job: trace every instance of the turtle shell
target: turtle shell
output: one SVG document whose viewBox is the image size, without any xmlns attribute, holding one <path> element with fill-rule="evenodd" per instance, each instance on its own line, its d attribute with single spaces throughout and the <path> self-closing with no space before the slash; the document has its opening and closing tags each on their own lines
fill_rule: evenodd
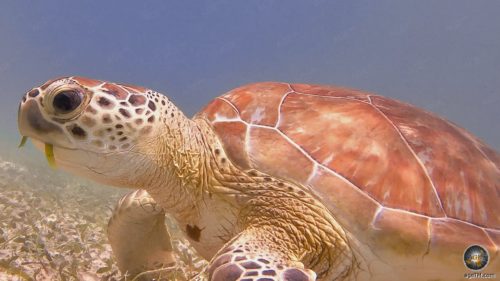
<svg viewBox="0 0 500 281">
<path fill-rule="evenodd" d="M 380 96 L 351 89 L 328 86 L 266 82 L 247 85 L 233 90 L 213 100 L 198 116 L 209 120 L 233 163 L 243 169 L 253 168 L 277 177 L 292 180 L 305 186 L 326 206 L 356 244 L 368 246 L 357 249 L 366 259 L 370 255 L 390 264 L 417 262 L 430 270 L 443 270 L 443 266 L 464 274 L 463 253 L 468 246 L 478 244 L 487 249 L 496 268 L 500 268 L 498 249 L 500 245 L 500 155 L 467 131 L 440 117 L 408 104 Z"/>
</svg>

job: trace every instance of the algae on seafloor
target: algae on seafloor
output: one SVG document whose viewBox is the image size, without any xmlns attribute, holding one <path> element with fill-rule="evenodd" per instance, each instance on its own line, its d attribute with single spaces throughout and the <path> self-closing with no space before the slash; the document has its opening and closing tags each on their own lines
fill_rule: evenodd
<svg viewBox="0 0 500 281">
<path fill-rule="evenodd" d="M 114 205 L 127 190 L 100 186 L 47 169 L 46 164 L 36 159 L 26 159 L 37 164 L 27 164 L 18 160 L 5 161 L 2 154 L 0 158 L 0 218 L 0 280 L 123 280 L 123 275 L 119 272 L 112 254 L 106 234 L 106 227 Z M 206 263 L 195 254 L 181 234 L 179 229 L 167 218 L 168 227 L 173 230 L 172 236 L 175 253 L 179 261 L 179 270 L 174 271 L 176 280 L 187 280 Z M 166 273 L 161 275 L 166 279 L 172 275 Z"/>
</svg>

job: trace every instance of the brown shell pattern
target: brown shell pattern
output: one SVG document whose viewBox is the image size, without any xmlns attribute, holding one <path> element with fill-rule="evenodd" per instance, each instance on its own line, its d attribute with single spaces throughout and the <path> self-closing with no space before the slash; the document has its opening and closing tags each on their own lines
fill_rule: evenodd
<svg viewBox="0 0 500 281">
<path fill-rule="evenodd" d="M 478 242 L 497 254 L 500 231 L 500 154 L 463 129 L 433 114 L 399 101 L 351 89 L 328 86 L 266 82 L 247 85 L 233 90 L 214 100 L 197 115 L 207 118 L 212 124 L 232 161 L 244 169 L 251 167 L 281 178 L 290 179 L 309 187 L 349 231 L 360 235 L 369 228 L 371 232 L 367 236 L 375 245 L 397 247 L 407 242 L 404 251 L 426 256 L 431 251 L 439 252 L 452 231 L 473 236 L 473 240 L 460 242 L 464 247 L 456 247 L 457 255 L 461 255 L 469 242 Z"/>
</svg>

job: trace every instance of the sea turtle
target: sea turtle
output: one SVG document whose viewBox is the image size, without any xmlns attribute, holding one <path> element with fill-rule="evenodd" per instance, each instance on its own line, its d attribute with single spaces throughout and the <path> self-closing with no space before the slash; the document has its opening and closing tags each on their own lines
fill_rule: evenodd
<svg viewBox="0 0 500 281">
<path fill-rule="evenodd" d="M 18 118 L 20 133 L 45 151 L 49 162 L 70 172 L 105 184 L 138 189 L 121 199 L 109 224 L 109 239 L 120 269 L 131 274 L 175 263 L 168 233 L 164 223 L 164 213 L 171 214 L 199 254 L 211 262 L 195 279 L 200 280 L 261 280 L 460 280 L 468 270 L 464 264 L 464 252 L 469 245 L 480 245 L 490 254 L 487 268 L 498 272 L 500 265 L 499 249 L 500 243 L 500 155 L 467 131 L 433 114 L 404 103 L 377 95 L 340 87 L 270 82 L 245 85 L 216 98 L 190 120 L 167 97 L 147 88 L 78 77 L 65 77 L 49 81 L 25 94 L 20 105 Z"/>
</svg>

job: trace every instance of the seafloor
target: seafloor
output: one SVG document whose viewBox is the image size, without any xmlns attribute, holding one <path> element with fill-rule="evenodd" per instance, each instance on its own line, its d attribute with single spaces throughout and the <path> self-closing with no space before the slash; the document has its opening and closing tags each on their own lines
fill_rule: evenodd
<svg viewBox="0 0 500 281">
<path fill-rule="evenodd" d="M 79 178 L 68 176 L 60 171 L 53 171 L 49 169 L 41 156 L 30 148 L 19 152 L 14 145 L 0 144 L 0 280 L 134 280 L 129 277 L 121 275 L 114 260 L 106 234 L 106 225 L 114 207 L 119 198 L 129 190 L 100 186 Z M 197 272 L 206 263 L 198 257 L 178 231 L 172 221 L 165 218 L 172 230 L 173 242 L 179 263 L 175 270 L 162 271 L 159 279 L 167 280 L 186 280 Z"/>
</svg>

